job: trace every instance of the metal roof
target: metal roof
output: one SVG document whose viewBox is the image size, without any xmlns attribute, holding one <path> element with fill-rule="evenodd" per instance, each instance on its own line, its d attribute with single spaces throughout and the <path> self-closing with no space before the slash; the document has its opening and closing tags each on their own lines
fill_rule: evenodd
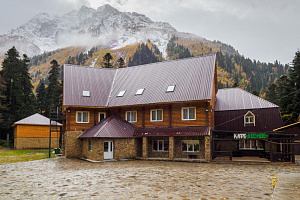
<svg viewBox="0 0 300 200">
<path fill-rule="evenodd" d="M 64 65 L 64 75 L 63 104 L 71 106 L 88 106 L 103 107 L 107 106 L 107 102 L 113 82 L 116 71 L 113 69 L 101 68 L 82 67 L 71 65 Z M 89 91 L 90 97 L 83 96 L 83 91 Z"/>
<path fill-rule="evenodd" d="M 204 126 L 195 126 L 193 127 L 174 127 L 170 128 L 166 127 L 141 128 L 136 130 L 135 135 L 136 136 L 190 136 L 209 135 L 211 128 L 212 127 Z"/>
<path fill-rule="evenodd" d="M 64 65 L 64 89 L 63 102 L 64 106 L 81 106 L 110 107 L 130 105 L 148 104 L 162 102 L 192 101 L 195 100 L 207 100 L 212 98 L 213 83 L 214 77 L 216 55 L 207 55 L 207 56 L 160 62 L 145 65 L 116 69 L 81 67 L 73 65 Z M 174 92 L 166 92 L 168 85 L 176 85 Z M 90 97 L 82 97 L 82 91 L 90 91 Z M 142 95 L 136 95 L 137 89 L 145 88 Z M 117 97 L 120 91 L 126 91 L 123 97 Z"/>
<path fill-rule="evenodd" d="M 116 115 L 111 115 L 111 116 L 100 122 L 94 126 L 89 129 L 77 138 L 129 138 L 133 137 L 136 127 L 128 122 L 121 118 Z"/>
<path fill-rule="evenodd" d="M 215 111 L 237 110 L 249 109 L 270 108 L 276 108 L 280 107 L 270 102 L 250 93 L 240 88 L 227 88 L 225 89 L 219 89 L 217 93 L 216 98 Z"/>
<path fill-rule="evenodd" d="M 50 123 L 50 119 L 44 116 L 37 113 L 35 114 L 34 114 L 30 116 L 18 121 L 13 124 L 13 126 L 20 124 L 35 125 L 48 125 L 49 127 Z M 51 124 L 54 125 L 62 126 L 63 125 L 57 122 L 53 121 L 52 122 Z"/>
</svg>

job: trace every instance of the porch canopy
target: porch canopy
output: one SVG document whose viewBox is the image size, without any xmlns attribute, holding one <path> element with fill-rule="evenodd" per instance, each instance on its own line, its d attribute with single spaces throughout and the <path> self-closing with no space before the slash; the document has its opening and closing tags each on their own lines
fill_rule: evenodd
<svg viewBox="0 0 300 200">
<path fill-rule="evenodd" d="M 130 138 L 134 137 L 134 133 L 136 129 L 136 127 L 123 119 L 116 115 L 111 115 L 111 116 L 103 120 L 94 126 L 89 129 L 78 137 L 79 138 Z"/>
</svg>

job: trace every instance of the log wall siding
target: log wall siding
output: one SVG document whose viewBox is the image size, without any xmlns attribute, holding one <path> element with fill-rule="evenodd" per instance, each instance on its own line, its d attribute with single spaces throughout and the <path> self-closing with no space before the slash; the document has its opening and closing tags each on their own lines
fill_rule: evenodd
<svg viewBox="0 0 300 200">
<path fill-rule="evenodd" d="M 210 102 L 201 102 L 197 102 L 170 104 L 161 104 L 142 106 L 132 106 L 116 108 L 101 109 L 89 108 L 81 108 L 71 107 L 67 109 L 66 114 L 66 118 L 67 120 L 66 125 L 67 131 L 86 131 L 91 127 L 98 123 L 99 119 L 98 112 L 105 112 L 107 117 L 113 114 L 117 115 L 126 120 L 126 111 L 137 111 L 137 121 L 131 123 L 135 126 L 139 128 L 156 127 L 169 127 L 192 126 L 214 126 L 214 117 L 213 112 L 211 112 L 212 106 L 211 108 Z M 182 107 L 196 107 L 196 120 L 182 120 Z M 89 123 L 76 123 L 76 111 L 89 111 Z M 151 122 L 151 109 L 163 109 L 163 121 Z M 70 112 L 67 111 L 70 110 Z"/>
<path fill-rule="evenodd" d="M 16 125 L 14 132 L 14 137 L 17 138 L 49 138 L 49 133 L 50 127 L 45 125 Z M 52 132 L 51 137 L 54 138 L 59 137 L 59 132 L 58 135 L 54 132 Z"/>
</svg>

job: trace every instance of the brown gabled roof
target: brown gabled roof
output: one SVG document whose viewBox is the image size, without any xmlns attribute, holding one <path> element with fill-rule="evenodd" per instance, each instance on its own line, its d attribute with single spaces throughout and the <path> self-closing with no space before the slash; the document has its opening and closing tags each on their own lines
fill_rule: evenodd
<svg viewBox="0 0 300 200">
<path fill-rule="evenodd" d="M 121 118 L 116 115 L 111 115 L 111 116 L 100 122 L 94 126 L 89 129 L 77 138 L 130 138 L 134 136 L 134 133 L 136 129 L 136 127 L 128 122 Z"/>
<path fill-rule="evenodd" d="M 64 65 L 64 83 L 63 106 L 78 106 L 111 107 L 130 105 L 149 104 L 153 103 L 186 101 L 203 100 L 208 100 L 212 98 L 213 82 L 214 76 L 216 55 L 207 55 L 207 56 L 160 62 L 144 65 L 117 69 L 109 69 L 99 68 L 81 67 L 73 65 Z M 168 86 L 175 85 L 175 92 L 166 92 Z M 123 90 L 127 90 L 123 97 L 117 97 L 118 93 Z M 82 94 L 83 91 L 90 91 L 90 97 L 84 97 Z M 145 88 L 142 95 L 136 95 L 137 90 Z"/>
<path fill-rule="evenodd" d="M 206 126 L 196 126 L 194 127 L 174 127 L 170 128 L 166 127 L 162 127 L 144 128 L 136 129 L 135 136 L 190 136 L 209 135 L 211 128 L 212 127 Z"/>
<path fill-rule="evenodd" d="M 45 125 L 49 126 L 50 124 L 50 119 L 44 116 L 37 113 L 35 114 L 34 114 L 25 118 L 14 123 L 13 126 L 20 124 L 25 125 Z M 54 121 L 52 121 L 52 125 L 62 126 L 62 124 Z"/>
<path fill-rule="evenodd" d="M 247 110 L 265 108 L 278 108 L 280 107 L 270 102 L 250 93 L 240 88 L 227 88 L 225 89 L 219 89 L 217 93 L 216 98 L 215 111 L 219 111 L 238 110 Z"/>
</svg>

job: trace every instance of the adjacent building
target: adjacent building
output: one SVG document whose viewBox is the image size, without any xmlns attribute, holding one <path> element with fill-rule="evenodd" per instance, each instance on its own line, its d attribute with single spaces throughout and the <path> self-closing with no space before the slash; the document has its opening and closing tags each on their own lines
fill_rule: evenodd
<svg viewBox="0 0 300 200">
<path fill-rule="evenodd" d="M 13 124 L 14 130 L 14 149 L 45 149 L 49 148 L 49 143 L 50 123 L 50 119 L 41 115 L 37 113 L 18 121 Z M 52 136 L 51 146 L 54 148 L 59 148 L 59 140 L 60 136 L 59 133 L 59 129 L 63 126 L 60 123 L 52 121 L 52 129 L 56 128 L 58 130 L 52 132 L 51 138 Z"/>
</svg>

